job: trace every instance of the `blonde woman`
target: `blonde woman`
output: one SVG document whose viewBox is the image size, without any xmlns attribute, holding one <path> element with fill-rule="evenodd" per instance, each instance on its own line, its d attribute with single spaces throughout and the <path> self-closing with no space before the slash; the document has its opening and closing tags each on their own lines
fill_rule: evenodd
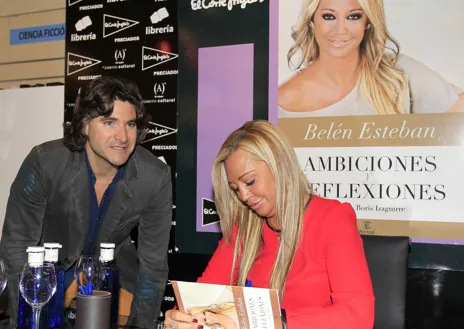
<svg viewBox="0 0 464 329">
<path fill-rule="evenodd" d="M 217 209 L 223 234 L 223 238 L 203 274 L 197 281 L 207 283 L 244 286 L 250 280 L 255 287 L 276 288 L 280 294 L 282 307 L 286 312 L 288 328 L 335 329 L 372 329 L 374 317 L 374 299 L 371 281 L 360 236 L 357 229 L 355 212 L 349 204 L 312 196 L 309 182 L 301 170 L 292 146 L 280 129 L 266 121 L 252 121 L 246 123 L 230 135 L 223 144 L 213 166 L 212 177 Z M 165 323 L 167 328 L 182 329 L 202 328 L 201 319 L 175 310 L 166 312 Z"/>
<path fill-rule="evenodd" d="M 199 319 L 202 323 L 206 324 L 209 328 L 214 329 L 238 329 L 237 322 L 233 318 L 234 315 L 236 315 L 236 310 L 235 305 L 232 301 L 227 303 L 215 304 L 207 306 L 203 306 L 191 307 L 186 310 L 188 314 L 195 318 Z"/>
<path fill-rule="evenodd" d="M 299 20 L 293 29 L 294 44 L 288 54 L 289 65 L 300 71 L 279 88 L 279 117 L 335 116 L 341 115 L 398 114 L 423 113 L 437 113 L 449 111 L 464 111 L 464 93 L 455 86 L 451 85 L 438 74 L 422 64 L 404 55 L 399 55 L 399 45 L 387 32 L 384 9 L 382 0 L 303 0 L 304 5 L 300 14 Z"/>
</svg>

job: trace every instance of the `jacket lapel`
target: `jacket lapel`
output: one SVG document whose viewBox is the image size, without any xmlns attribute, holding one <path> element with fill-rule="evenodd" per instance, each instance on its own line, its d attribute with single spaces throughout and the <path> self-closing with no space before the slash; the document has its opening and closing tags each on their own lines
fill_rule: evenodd
<svg viewBox="0 0 464 329">
<path fill-rule="evenodd" d="M 82 244 L 85 238 L 85 235 L 88 229 L 90 208 L 89 207 L 89 189 L 88 172 L 85 163 L 85 156 L 83 152 L 73 152 L 69 169 L 71 192 L 73 196 L 75 210 L 76 222 L 74 223 L 74 227 L 83 234 L 79 234 L 82 236 Z"/>
</svg>

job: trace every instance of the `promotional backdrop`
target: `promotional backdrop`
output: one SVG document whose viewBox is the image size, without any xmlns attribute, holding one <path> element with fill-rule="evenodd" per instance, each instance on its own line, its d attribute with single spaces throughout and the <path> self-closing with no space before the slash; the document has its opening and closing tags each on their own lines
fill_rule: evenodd
<svg viewBox="0 0 464 329">
<path fill-rule="evenodd" d="M 302 10 L 303 0 L 258 0 L 245 2 L 235 1 L 214 2 L 210 1 L 180 2 L 179 7 L 180 48 L 179 53 L 179 129 L 178 142 L 182 150 L 178 155 L 178 204 L 182 219 L 177 228 L 177 241 L 181 252 L 211 253 L 215 250 L 219 229 L 212 196 L 211 169 L 215 156 L 226 136 L 249 119 L 268 119 L 281 127 L 291 139 L 303 170 L 312 184 L 315 194 L 351 203 L 357 214 L 360 233 L 382 235 L 408 235 L 416 242 L 460 243 L 464 240 L 463 227 L 464 219 L 460 210 L 460 188 L 464 182 L 460 168 L 463 162 L 462 146 L 464 113 L 446 113 L 451 110 L 464 110 L 464 103 L 457 100 L 464 89 L 464 63 L 461 59 L 464 49 L 464 42 L 457 31 L 464 30 L 464 6 L 461 1 L 451 0 L 444 5 L 429 0 L 385 1 L 385 22 L 388 32 L 398 43 L 400 51 L 396 68 L 405 72 L 406 87 L 401 92 L 403 115 L 379 115 L 366 100 L 358 82 L 352 80 L 355 87 L 321 107 L 298 113 L 278 106 L 284 102 L 278 97 L 282 86 L 300 72 L 289 64 L 286 56 L 293 43 L 291 34 Z M 306 88 L 303 93 L 320 102 L 318 91 Z M 255 51 L 266 47 L 268 53 Z M 255 88 L 250 94 L 250 80 Z M 298 51 L 293 60 L 298 61 Z"/>
<path fill-rule="evenodd" d="M 151 117 L 146 137 L 142 145 L 172 168 L 173 192 L 175 196 L 176 159 L 177 107 L 178 26 L 177 21 L 177 0 L 137 1 L 112 1 L 68 0 L 66 14 L 66 67 L 65 90 L 65 122 L 71 119 L 75 100 L 81 86 L 100 76 L 118 76 L 131 79 L 137 84 L 142 94 L 147 112 Z M 168 284 L 161 315 L 175 303 L 171 286 Z M 171 229 L 170 258 L 168 262 L 172 263 L 172 255 L 176 250 L 174 242 L 174 229 Z M 137 246 L 137 230 L 133 230 L 133 239 Z M 174 207 L 173 228 L 175 227 L 175 205 Z"/>
<path fill-rule="evenodd" d="M 412 237 L 415 241 L 455 243 L 464 239 L 464 217 L 461 210 L 461 188 L 464 182 L 464 175 L 461 170 L 464 154 L 462 147 L 464 113 L 448 113 L 453 110 L 464 111 L 464 103 L 457 99 L 464 89 L 464 41 L 458 32 L 464 29 L 464 4 L 460 1 L 447 1 L 445 5 L 430 0 L 424 1 L 409 0 L 403 1 L 384 0 L 387 30 L 401 48 L 396 66 L 406 74 L 407 86 L 402 94 L 404 115 L 380 115 L 366 102 L 358 81 L 351 91 L 329 102 L 318 95 L 319 88 L 303 101 L 287 95 L 304 83 L 317 89 L 317 79 L 312 78 L 311 64 L 297 69 L 293 66 L 301 57 L 301 50 L 288 62 L 287 54 L 293 44 L 292 34 L 308 1 L 298 0 L 280 0 L 278 65 L 279 83 L 279 125 L 290 137 L 297 153 L 301 166 L 318 195 L 351 203 L 358 215 L 360 232 L 364 234 L 405 235 Z M 316 32 L 320 25 L 312 24 L 307 35 Z M 351 32 L 347 26 L 348 32 L 330 36 L 342 39 Z M 344 18 L 334 13 L 334 21 Z M 368 27 L 364 33 L 365 39 L 370 32 Z"/>
<path fill-rule="evenodd" d="M 268 0 L 245 1 L 179 1 L 179 65 L 178 142 L 182 152 L 178 153 L 177 203 L 179 220 L 176 230 L 177 244 L 181 252 L 212 253 L 217 245 L 220 230 L 214 204 L 211 177 L 211 170 L 215 157 L 227 135 L 247 121 L 254 119 L 267 119 L 269 90 L 269 21 L 270 9 Z"/>
</svg>

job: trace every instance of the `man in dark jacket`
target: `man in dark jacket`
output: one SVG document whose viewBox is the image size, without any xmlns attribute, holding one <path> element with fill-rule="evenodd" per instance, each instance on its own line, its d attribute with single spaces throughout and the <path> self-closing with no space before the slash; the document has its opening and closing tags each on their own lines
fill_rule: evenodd
<svg viewBox="0 0 464 329">
<path fill-rule="evenodd" d="M 17 315 L 19 278 L 23 265 L 27 262 L 26 247 L 41 245 L 45 242 L 57 242 L 63 245 L 58 256 L 66 271 L 65 286 L 71 286 L 75 264 L 81 254 L 98 254 L 100 242 L 116 243 L 115 258 L 121 272 L 121 283 L 123 288 L 133 294 L 129 323 L 140 328 L 155 328 L 168 275 L 167 252 L 172 215 L 172 185 L 170 168 L 138 143 L 143 139 L 147 118 L 138 88 L 132 82 L 112 77 L 101 77 L 82 88 L 76 102 L 72 123 L 65 126 L 65 134 L 63 139 L 46 142 L 33 148 L 24 161 L 12 185 L 8 201 L 0 246 L 0 255 L 6 262 L 11 317 L 15 323 Z M 138 225 L 138 250 L 131 241 L 130 231 Z"/>
</svg>

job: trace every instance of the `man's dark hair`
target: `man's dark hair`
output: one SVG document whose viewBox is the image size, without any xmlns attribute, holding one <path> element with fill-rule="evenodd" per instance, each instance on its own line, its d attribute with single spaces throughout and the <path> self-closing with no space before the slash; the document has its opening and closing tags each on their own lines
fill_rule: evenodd
<svg viewBox="0 0 464 329">
<path fill-rule="evenodd" d="M 72 151 L 82 151 L 88 138 L 83 132 L 83 126 L 91 120 L 100 116 L 107 117 L 112 115 L 114 103 L 117 100 L 130 103 L 135 107 L 136 115 L 137 137 L 137 142 L 141 142 L 145 136 L 145 129 L 148 121 L 148 117 L 145 111 L 142 97 L 136 84 L 129 80 L 118 77 L 104 76 L 96 79 L 81 88 L 76 100 L 72 120 L 70 124 L 64 124 L 64 144 Z"/>
</svg>

